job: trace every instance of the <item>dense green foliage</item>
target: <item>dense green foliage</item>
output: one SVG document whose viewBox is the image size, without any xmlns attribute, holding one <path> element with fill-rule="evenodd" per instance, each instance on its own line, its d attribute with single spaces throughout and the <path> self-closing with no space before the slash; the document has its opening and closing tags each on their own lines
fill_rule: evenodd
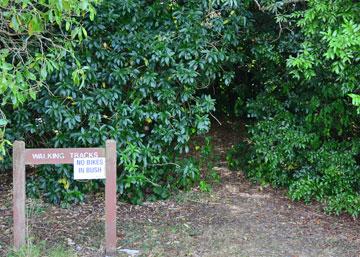
<svg viewBox="0 0 360 257">
<path fill-rule="evenodd" d="M 200 167 L 209 171 L 209 180 L 218 180 L 206 159 L 212 158 L 209 140 L 201 151 L 203 157 L 199 160 L 188 157 L 192 139 L 206 133 L 210 127 L 210 118 L 217 102 L 217 113 L 236 116 L 248 122 L 248 139 L 227 154 L 231 169 L 243 168 L 252 180 L 265 184 L 288 188 L 290 197 L 295 200 L 321 201 L 329 212 L 339 213 L 346 212 L 357 217 L 360 212 L 360 165 L 359 118 L 360 66 L 360 2 L 348 0 L 284 0 L 164 1 L 148 1 L 132 0 L 122 1 L 106 0 L 98 7 L 96 17 L 85 16 L 84 30 L 79 27 L 77 35 L 88 35 L 76 49 L 74 57 L 67 56 L 65 63 L 56 63 L 56 69 L 46 70 L 47 87 L 37 89 L 37 99 L 24 104 L 14 112 L 13 104 L 6 104 L 3 109 L 8 119 L 6 134 L 7 140 L 24 139 L 29 147 L 99 146 L 108 138 L 114 138 L 118 143 L 119 192 L 123 198 L 135 203 L 148 199 L 166 198 L 171 190 L 189 187 L 197 183 L 202 191 L 210 190 L 200 173 Z M 98 182 L 73 182 L 71 168 L 67 166 L 44 166 L 30 182 L 29 190 L 32 195 L 44 194 L 50 201 L 65 204 L 83 200 L 83 193 L 103 186 Z M 3 167 L 9 167 L 10 158 L 6 158 Z"/>
<path fill-rule="evenodd" d="M 93 5 L 97 0 L 36 1 L 30 0 L 0 0 L 0 87 L 1 105 L 10 104 L 16 108 L 27 100 L 36 98 L 36 91 L 45 85 L 48 74 L 59 68 L 59 63 L 63 60 L 65 56 L 73 56 L 73 49 L 87 34 L 81 23 L 81 17 L 88 13 L 92 19 L 96 13 Z M 0 108 L 0 156 L 1 160 L 5 154 L 5 144 L 11 145 L 10 141 L 4 139 L 5 127 L 8 122 L 4 113 Z M 82 72 L 81 67 L 78 66 L 74 71 L 74 77 L 77 81 Z"/>
<path fill-rule="evenodd" d="M 12 115 L 7 115 L 10 119 L 7 136 L 10 141 L 23 138 L 28 147 L 57 147 L 94 146 L 103 145 L 107 138 L 116 139 L 118 147 L 119 179 L 119 192 L 126 199 L 137 204 L 145 199 L 163 198 L 167 197 L 170 189 L 187 188 L 200 180 L 199 164 L 195 161 L 181 156 L 189 151 L 189 144 L 192 137 L 203 134 L 209 130 L 210 124 L 209 113 L 214 110 L 214 99 L 200 91 L 215 81 L 229 82 L 231 78 L 231 64 L 236 63 L 241 56 L 236 54 L 236 48 L 239 43 L 237 35 L 245 30 L 246 20 L 242 9 L 234 5 L 215 5 L 209 6 L 198 1 L 189 1 L 183 3 L 156 1 L 149 3 L 145 1 L 105 1 L 99 7 L 94 21 L 88 20 L 84 26 L 89 36 L 77 50 L 76 57 L 82 67 L 87 67 L 86 80 L 80 87 L 72 82 L 71 72 L 78 64 L 71 60 L 54 72 L 48 82 L 48 87 L 40 90 L 36 101 L 29 102 Z M 37 179 L 31 181 L 29 189 L 31 193 L 37 195 L 44 191 L 51 202 L 75 202 L 83 199 L 82 192 L 99 187 L 97 182 L 80 183 L 73 181 L 71 167 L 56 167 L 50 166 L 42 168 Z M 203 181 L 202 186 L 206 191 L 206 186 Z M 13 112 L 9 106 L 8 113 Z"/>
<path fill-rule="evenodd" d="M 255 94 L 247 98 L 247 114 L 253 124 L 249 129 L 249 144 L 248 162 L 243 165 L 249 177 L 262 183 L 283 187 L 289 187 L 289 194 L 292 199 L 309 201 L 316 200 L 324 203 L 328 211 L 337 213 L 346 212 L 357 217 L 360 212 L 360 166 L 359 117 L 351 102 L 351 95 L 356 105 L 356 94 L 360 89 L 360 3 L 353 1 L 330 1 L 313 0 L 306 3 L 295 4 L 275 10 L 274 20 L 281 21 L 282 33 L 279 39 L 274 41 L 267 40 L 267 51 L 253 56 L 256 68 L 247 75 L 252 77 L 256 89 Z M 238 158 L 246 157 L 234 149 L 227 155 L 231 165 L 239 163 Z M 268 33 L 255 27 L 254 34 L 264 38 Z M 262 22 L 271 12 L 259 15 L 258 22 Z M 258 45 L 251 50 L 258 53 L 264 46 Z M 246 91 L 250 85 L 243 85 L 238 91 Z M 272 10 L 277 7 L 270 3 L 266 10 Z M 239 146 L 240 150 L 245 148 Z"/>
</svg>

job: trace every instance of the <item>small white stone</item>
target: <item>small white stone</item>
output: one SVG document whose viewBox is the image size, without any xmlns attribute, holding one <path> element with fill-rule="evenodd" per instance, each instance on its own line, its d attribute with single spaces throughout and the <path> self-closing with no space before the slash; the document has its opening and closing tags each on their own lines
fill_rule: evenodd
<svg viewBox="0 0 360 257">
<path fill-rule="evenodd" d="M 67 238 L 67 244 L 71 246 L 71 245 L 75 245 L 75 243 L 71 238 Z"/>
<path fill-rule="evenodd" d="M 140 252 L 139 250 L 125 249 L 119 249 L 119 252 L 123 252 L 129 255 L 130 256 L 135 256 L 139 254 Z"/>
</svg>

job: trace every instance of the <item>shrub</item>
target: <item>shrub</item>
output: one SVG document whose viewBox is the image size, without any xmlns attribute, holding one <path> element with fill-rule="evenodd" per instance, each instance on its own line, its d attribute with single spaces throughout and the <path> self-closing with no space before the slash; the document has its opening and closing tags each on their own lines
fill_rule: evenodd
<svg viewBox="0 0 360 257">
<path fill-rule="evenodd" d="M 198 1 L 189 1 L 185 3 L 154 1 L 104 1 L 100 7 L 94 21 L 86 21 L 84 25 L 89 36 L 77 50 L 77 59 L 86 72 L 86 79 L 80 87 L 73 83 L 73 70 L 77 64 L 70 60 L 56 72 L 51 75 L 47 88 L 40 89 L 37 100 L 26 104 L 11 115 L 12 108 L 7 109 L 10 120 L 7 132 L 7 140 L 24 139 L 28 147 L 78 147 L 101 146 L 108 137 L 117 140 L 119 169 L 118 190 L 123 198 L 136 204 L 146 199 L 166 198 L 170 190 L 178 188 L 188 188 L 200 179 L 198 166 L 190 159 L 181 156 L 189 150 L 189 141 L 194 136 L 206 133 L 210 126 L 209 113 L 214 110 L 214 100 L 200 90 L 217 80 L 222 80 L 226 73 L 225 66 L 238 60 L 234 50 L 239 43 L 236 36 L 243 28 L 241 8 L 235 9 L 230 5 L 215 5 L 210 7 Z M 31 181 L 30 192 L 36 195 L 44 194 L 47 199 L 53 202 L 65 204 L 82 200 L 82 193 L 96 188 L 103 184 L 95 182 L 80 183 L 73 181 L 71 168 L 66 166 L 56 167 L 50 166 L 38 168 L 38 178 Z"/>
<path fill-rule="evenodd" d="M 235 152 L 228 160 L 230 167 L 235 164 L 241 165 L 235 167 L 244 169 L 246 174 L 249 178 L 262 184 L 270 184 L 276 187 L 289 187 L 289 197 L 294 200 L 303 200 L 308 203 L 314 200 L 324 203 L 325 209 L 329 212 L 338 214 L 345 212 L 358 217 L 360 210 L 360 167 L 356 160 L 360 154 L 358 141 L 340 142 L 329 140 L 322 142 L 315 133 L 310 133 L 300 124 L 295 123 L 292 114 L 285 113 L 256 123 L 249 131 L 251 157 Z M 239 149 L 244 149 L 242 144 Z"/>
<path fill-rule="evenodd" d="M 241 84 L 249 91 L 253 90 L 253 95 L 240 99 L 246 103 L 247 116 L 250 120 L 248 138 L 251 156 L 247 157 L 238 153 L 245 147 L 240 146 L 238 151 L 233 151 L 228 155 L 230 167 L 238 165 L 245 166 L 245 172 L 252 180 L 289 189 L 289 196 L 294 200 L 303 200 L 307 202 L 315 200 L 322 202 L 327 211 L 339 214 L 343 211 L 357 217 L 360 209 L 359 146 L 359 117 L 349 95 L 353 97 L 352 101 L 356 105 L 356 95 L 359 91 L 359 59 L 357 54 L 359 50 L 359 3 L 352 1 L 334 1 L 330 6 L 327 1 L 310 0 L 305 3 L 298 2 L 293 4 L 285 3 L 278 4 L 271 1 L 259 1 L 263 11 L 274 14 L 269 23 L 264 23 L 266 14 L 258 15 L 255 23 L 263 24 L 263 28 L 254 26 L 252 32 L 256 41 L 263 41 L 263 46 L 256 44 L 250 45 L 246 51 L 251 53 L 246 77 L 251 79 L 248 85 Z M 280 35 L 271 41 L 271 29 L 275 20 L 278 24 Z"/>
</svg>

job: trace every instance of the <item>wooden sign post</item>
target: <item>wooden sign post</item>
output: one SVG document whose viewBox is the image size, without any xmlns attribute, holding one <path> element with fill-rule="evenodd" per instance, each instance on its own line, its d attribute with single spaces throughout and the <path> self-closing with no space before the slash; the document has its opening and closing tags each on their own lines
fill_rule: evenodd
<svg viewBox="0 0 360 257">
<path fill-rule="evenodd" d="M 15 141 L 13 147 L 13 199 L 14 246 L 17 250 L 26 243 L 25 202 L 26 197 L 25 190 L 25 165 L 56 164 L 74 164 L 74 161 L 78 161 L 78 165 L 83 164 L 86 166 L 79 168 L 78 172 L 82 173 L 81 176 L 85 180 L 88 173 L 90 178 L 103 178 L 101 174 L 96 175 L 97 172 L 104 173 L 106 178 L 105 191 L 105 255 L 112 256 L 116 254 L 116 206 L 117 202 L 116 193 L 116 141 L 107 139 L 105 148 L 75 148 L 41 149 L 25 149 L 25 143 L 22 141 Z M 105 172 L 103 172 L 102 168 L 105 168 Z M 105 163 L 102 162 L 105 157 Z"/>
</svg>

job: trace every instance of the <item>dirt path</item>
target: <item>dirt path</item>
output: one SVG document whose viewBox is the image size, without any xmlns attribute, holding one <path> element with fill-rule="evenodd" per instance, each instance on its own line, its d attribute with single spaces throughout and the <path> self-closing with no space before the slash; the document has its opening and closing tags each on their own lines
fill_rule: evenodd
<svg viewBox="0 0 360 257">
<path fill-rule="evenodd" d="M 121 203 L 118 209 L 118 243 L 120 248 L 140 250 L 139 256 L 195 256 L 279 257 L 360 257 L 360 222 L 345 216 L 338 217 L 324 215 L 319 205 L 306 205 L 289 201 L 284 192 L 257 186 L 248 182 L 240 172 L 230 172 L 224 162 L 220 161 L 215 168 L 221 173 L 222 182 L 214 187 L 212 193 L 202 193 L 196 190 L 178 194 L 169 200 L 152 203 L 145 203 L 142 207 Z M 37 240 L 46 240 L 48 244 L 63 243 L 75 249 L 79 256 L 102 256 L 103 224 L 103 210 L 102 195 L 91 198 L 86 204 L 68 209 L 61 209 L 36 201 L 30 201 L 32 215 L 29 226 L 31 235 Z M 10 189 L 2 187 L 0 194 L 0 256 L 5 256 L 11 236 Z M 229 129 L 217 129 L 212 133 L 218 153 L 223 157 L 226 149 L 239 137 Z M 128 256 L 120 252 L 118 256 Z"/>
</svg>

